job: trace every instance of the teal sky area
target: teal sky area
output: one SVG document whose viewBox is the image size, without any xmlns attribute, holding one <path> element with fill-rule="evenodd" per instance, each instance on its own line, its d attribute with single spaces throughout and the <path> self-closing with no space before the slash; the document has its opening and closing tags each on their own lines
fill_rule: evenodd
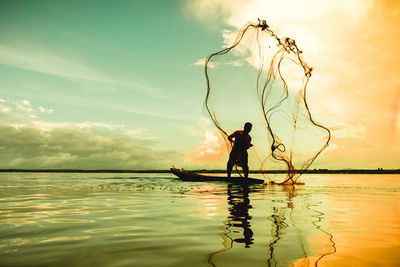
<svg viewBox="0 0 400 267">
<path fill-rule="evenodd" d="M 151 139 L 155 148 L 163 150 L 176 150 L 184 154 L 193 149 L 202 137 L 186 132 L 185 127 L 196 126 L 204 115 L 202 108 L 205 93 L 205 80 L 202 66 L 194 65 L 194 63 L 222 46 L 221 26 L 207 27 L 185 15 L 181 1 L 1 1 L 0 13 L 0 98 L 3 102 L 3 108 L 2 125 L 32 122 L 37 126 L 44 122 L 56 127 L 84 123 L 117 126 L 127 131 L 139 131 L 142 139 Z M 18 109 L 18 102 L 28 100 L 30 111 Z"/>
<path fill-rule="evenodd" d="M 397 46 L 400 39 L 398 32 L 398 4 L 392 1 L 367 1 L 361 10 L 359 1 L 311 1 L 303 2 L 262 0 L 242 1 L 215 0 L 113 1 L 0 1 L 0 168 L 127 169 L 166 169 L 173 165 L 190 169 L 224 169 L 228 155 L 226 147 L 203 107 L 206 90 L 206 82 L 203 63 L 207 56 L 231 44 L 245 24 L 265 18 L 276 36 L 293 38 L 304 53 L 304 61 L 314 69 L 307 87 L 308 105 L 314 120 L 330 129 L 332 134 L 329 145 L 314 162 L 311 168 L 398 168 L 400 126 Z M 235 51 L 213 61 L 210 67 L 213 109 L 224 130 L 230 133 L 241 128 L 246 120 L 253 122 L 252 136 L 254 145 L 249 152 L 250 169 L 275 167 L 263 160 L 271 154 L 271 144 L 260 108 L 260 102 L 256 93 L 259 51 L 253 34 L 245 37 Z M 289 148 L 284 153 L 300 166 L 323 146 L 328 134 L 292 118 L 299 118 L 310 123 L 302 101 L 288 102 L 289 106 L 274 111 L 273 130 Z M 297 84 L 304 73 L 285 63 L 284 76 L 290 87 Z M 276 48 L 266 34 L 260 43 L 265 56 Z M 277 98 L 283 84 L 277 83 Z M 245 87 L 252 94 L 243 95 Z M 271 106 L 273 99 L 269 98 L 266 104 Z M 365 55 L 377 55 L 373 59 Z"/>
</svg>

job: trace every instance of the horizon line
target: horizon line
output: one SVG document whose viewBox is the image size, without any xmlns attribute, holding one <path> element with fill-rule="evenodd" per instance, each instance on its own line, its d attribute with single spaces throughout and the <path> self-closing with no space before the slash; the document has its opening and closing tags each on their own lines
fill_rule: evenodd
<svg viewBox="0 0 400 267">
<path fill-rule="evenodd" d="M 0 170 L 0 172 L 39 172 L 70 173 L 169 173 L 172 171 L 169 169 L 140 169 L 142 170 L 134 169 L 77 169 L 73 168 L 69 169 L 60 168 L 32 169 L 6 168 Z M 318 169 L 314 168 L 315 169 L 299 170 L 295 170 L 295 173 L 305 173 L 324 174 L 328 173 L 359 174 L 400 174 L 400 169 L 385 169 L 381 168 L 371 169 L 328 169 L 322 168 Z M 273 174 L 282 173 L 287 173 L 286 170 L 251 170 L 248 172 L 255 174 L 260 173 L 269 173 Z M 225 173 L 227 170 L 217 169 L 192 169 L 191 171 L 199 172 L 220 173 Z"/>
</svg>

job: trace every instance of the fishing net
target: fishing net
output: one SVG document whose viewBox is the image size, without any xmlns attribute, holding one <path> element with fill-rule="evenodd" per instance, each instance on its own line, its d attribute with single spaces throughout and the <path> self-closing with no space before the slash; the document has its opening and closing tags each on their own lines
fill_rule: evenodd
<svg viewBox="0 0 400 267">
<path fill-rule="evenodd" d="M 245 122 L 250 121 L 254 126 L 250 133 L 254 147 L 249 150 L 249 166 L 251 170 L 259 170 L 270 182 L 287 183 L 294 184 L 300 176 L 313 162 L 328 145 L 331 136 L 329 129 L 314 121 L 307 102 L 306 93 L 312 70 L 303 59 L 302 52 L 296 44 L 295 40 L 288 38 L 279 38 L 270 28 L 264 20 L 257 23 L 250 23 L 244 26 L 239 32 L 231 45 L 208 56 L 205 63 L 205 72 L 207 83 L 207 92 L 205 100 L 205 108 L 211 119 L 224 138 L 228 154 L 232 148 L 227 138 L 235 130 L 242 129 Z M 284 171 L 284 176 L 271 173 L 271 169 L 277 173 Z"/>
</svg>

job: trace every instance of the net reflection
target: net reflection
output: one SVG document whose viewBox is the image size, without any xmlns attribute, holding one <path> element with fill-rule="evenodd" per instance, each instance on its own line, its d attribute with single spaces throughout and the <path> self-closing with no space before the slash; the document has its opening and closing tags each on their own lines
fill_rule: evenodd
<svg viewBox="0 0 400 267">
<path fill-rule="evenodd" d="M 286 229 L 290 226 L 286 223 L 287 219 L 286 215 L 290 209 L 289 215 L 292 220 L 292 212 L 294 207 L 293 198 L 297 195 L 295 195 L 293 186 L 284 186 L 280 188 L 282 188 L 287 196 L 287 200 L 286 203 L 272 199 L 271 200 L 272 213 L 268 219 L 271 223 L 271 239 L 268 244 L 268 249 L 267 258 L 266 262 L 267 266 L 278 266 L 278 261 L 275 255 L 278 248 L 279 242 L 283 239 L 287 232 Z M 304 239 L 300 238 L 300 244 L 304 253 L 304 257 L 307 258 L 304 248 L 303 240 Z M 301 238 L 302 234 L 299 230 L 298 234 Z M 296 227 L 297 231 L 299 229 Z"/>
<path fill-rule="evenodd" d="M 271 200 L 272 213 L 268 219 L 271 221 L 271 239 L 268 245 L 268 257 L 266 261 L 267 266 L 289 265 L 298 266 L 318 266 L 323 258 L 336 252 L 336 247 L 333 235 L 326 230 L 321 225 L 324 217 L 324 213 L 316 209 L 322 202 L 313 202 L 309 196 L 302 194 L 301 187 L 297 188 L 294 186 L 282 186 L 278 188 L 286 194 L 286 201 Z M 284 251 L 288 249 L 289 247 L 289 251 Z"/>
<path fill-rule="evenodd" d="M 236 185 L 228 185 L 226 190 L 227 194 L 227 206 L 228 214 L 219 234 L 223 241 L 223 248 L 208 255 L 208 263 L 212 266 L 229 265 L 239 259 L 248 261 L 257 265 L 276 266 L 320 266 L 328 256 L 336 252 L 336 247 L 334 241 L 334 236 L 325 229 L 324 213 L 318 210 L 322 203 L 313 200 L 312 196 L 304 192 L 303 188 L 291 186 L 268 186 L 261 188 L 247 187 Z"/>
<path fill-rule="evenodd" d="M 330 255 L 336 253 L 336 245 L 333 239 L 334 238 L 333 235 L 321 227 L 320 224 L 324 216 L 324 213 L 311 208 L 311 206 L 307 206 L 308 209 L 311 210 L 317 214 L 313 216 L 316 219 L 312 222 L 316 229 L 317 229 L 328 236 L 331 248 L 331 249 L 328 250 L 322 253 L 321 254 L 316 260 L 315 262 L 315 266 L 318 266 L 319 262 L 325 257 Z"/>
</svg>

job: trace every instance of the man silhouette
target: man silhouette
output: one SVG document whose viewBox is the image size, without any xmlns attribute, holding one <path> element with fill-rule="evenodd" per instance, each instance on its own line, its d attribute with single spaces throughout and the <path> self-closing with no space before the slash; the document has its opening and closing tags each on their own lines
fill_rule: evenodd
<svg viewBox="0 0 400 267">
<path fill-rule="evenodd" d="M 228 135 L 228 139 L 231 143 L 234 142 L 233 147 L 231 152 L 229 158 L 227 165 L 227 173 L 228 177 L 232 177 L 231 176 L 232 169 L 235 164 L 242 167 L 245 176 L 247 179 L 249 170 L 248 165 L 248 156 L 247 149 L 253 146 L 251 143 L 251 138 L 249 134 L 252 128 L 252 124 L 250 122 L 246 122 L 243 130 L 236 131 L 229 136 Z M 234 137 L 234 141 L 233 140 Z"/>
</svg>

